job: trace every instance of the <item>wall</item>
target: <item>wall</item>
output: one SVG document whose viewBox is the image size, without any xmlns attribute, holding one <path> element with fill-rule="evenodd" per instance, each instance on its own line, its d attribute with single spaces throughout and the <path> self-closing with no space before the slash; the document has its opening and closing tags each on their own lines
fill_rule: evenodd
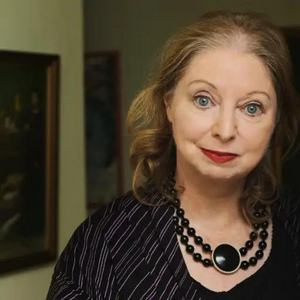
<svg viewBox="0 0 300 300">
<path fill-rule="evenodd" d="M 80 0 L 25 0 L 0 0 L 0 49 L 28 51 L 42 53 L 57 54 L 61 55 L 61 82 L 60 105 L 60 141 L 59 156 L 60 160 L 59 199 L 59 251 L 63 249 L 75 228 L 85 217 L 84 159 L 83 128 L 83 116 L 82 57 L 83 53 L 82 32 L 82 4 Z M 11 300 L 40 300 L 45 298 L 49 286 L 54 264 L 50 264 L 29 269 L 22 272 L 0 277 L 0 299 Z"/>
<path fill-rule="evenodd" d="M 101 0 L 86 0 L 84 5 L 85 23 L 85 51 L 117 50 L 121 51 L 121 58 L 123 114 L 123 124 L 130 103 L 138 91 L 142 86 L 150 71 L 156 56 L 166 39 L 177 29 L 195 20 L 204 12 L 217 9 L 226 9 L 236 11 L 255 11 L 267 14 L 279 25 L 286 26 L 300 24 L 299 18 L 300 0 L 294 0 L 216 0 L 210 1 L 188 0 L 163 0 L 141 1 L 128 0 L 124 1 Z M 130 189 L 131 181 L 131 175 L 128 158 L 129 139 L 125 132 L 124 125 L 123 130 L 125 181 L 126 189 Z"/>
</svg>

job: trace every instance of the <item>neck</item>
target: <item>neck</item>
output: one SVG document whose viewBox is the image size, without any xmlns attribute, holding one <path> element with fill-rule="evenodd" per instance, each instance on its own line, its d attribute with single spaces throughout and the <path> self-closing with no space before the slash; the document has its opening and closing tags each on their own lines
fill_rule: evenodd
<svg viewBox="0 0 300 300">
<path fill-rule="evenodd" d="M 225 228 L 242 222 L 246 223 L 240 207 L 240 198 L 242 194 L 244 186 L 244 179 L 232 180 L 214 180 L 205 176 L 201 176 L 198 172 L 188 171 L 190 172 L 177 172 L 176 174 L 176 187 L 179 191 L 178 196 L 181 201 L 181 207 L 185 210 L 186 216 L 193 224 L 200 223 L 203 225 L 212 226 L 218 228 Z M 180 186 L 185 187 L 181 192 Z"/>
</svg>

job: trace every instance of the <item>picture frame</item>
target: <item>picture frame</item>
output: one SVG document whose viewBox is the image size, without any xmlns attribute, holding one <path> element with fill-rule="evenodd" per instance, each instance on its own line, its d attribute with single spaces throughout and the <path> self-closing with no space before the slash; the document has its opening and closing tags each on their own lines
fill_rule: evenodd
<svg viewBox="0 0 300 300">
<path fill-rule="evenodd" d="M 59 98 L 59 73 L 60 59 L 58 55 L 53 55 L 0 50 L 0 151 L 0 274 L 19 270 L 55 260 L 57 256 L 57 208 L 58 186 L 58 126 L 59 114 L 58 110 Z"/>
<path fill-rule="evenodd" d="M 121 132 L 121 105 L 120 82 L 120 55 L 118 51 L 108 51 L 104 52 L 85 53 L 85 98 L 86 142 L 86 172 L 87 204 L 89 215 L 103 205 L 108 203 L 123 192 L 123 168 Z"/>
</svg>

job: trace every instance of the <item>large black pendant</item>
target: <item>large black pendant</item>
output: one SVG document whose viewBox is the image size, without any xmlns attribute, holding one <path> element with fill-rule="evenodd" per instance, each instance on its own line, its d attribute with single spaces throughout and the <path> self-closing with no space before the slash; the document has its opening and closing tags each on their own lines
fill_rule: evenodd
<svg viewBox="0 0 300 300">
<path fill-rule="evenodd" d="M 217 246 L 213 252 L 212 255 L 212 261 L 215 268 L 222 273 L 229 274 L 236 272 L 239 268 L 241 263 L 241 256 L 238 250 L 234 247 L 228 244 L 222 244 L 218 246 Z"/>
</svg>

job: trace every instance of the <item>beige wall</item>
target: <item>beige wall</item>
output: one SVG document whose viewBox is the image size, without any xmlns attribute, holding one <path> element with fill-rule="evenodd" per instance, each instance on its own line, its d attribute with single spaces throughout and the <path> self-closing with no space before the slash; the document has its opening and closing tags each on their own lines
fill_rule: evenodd
<svg viewBox="0 0 300 300">
<path fill-rule="evenodd" d="M 103 0 L 86 0 L 84 5 L 85 17 L 85 43 L 86 51 L 115 50 L 120 50 L 121 56 L 123 115 L 123 124 L 129 105 L 137 91 L 141 88 L 146 77 L 150 71 L 155 57 L 166 39 L 178 28 L 195 20 L 203 13 L 210 10 L 223 9 L 238 11 L 255 11 L 268 14 L 278 25 L 300 25 L 299 15 L 300 5 L 300 0 L 201 0 L 157 0 L 145 1 L 125 0 L 121 1 Z M 131 176 L 128 158 L 129 141 L 123 126 L 124 160 L 126 189 L 130 189 Z"/>
<path fill-rule="evenodd" d="M 0 0 L 0 49 L 30 51 L 44 53 L 59 54 L 61 58 L 60 131 L 60 144 L 59 155 L 60 159 L 59 202 L 59 247 L 61 251 L 75 228 L 85 217 L 85 210 L 84 203 L 85 199 L 84 176 L 83 124 L 82 77 L 82 5 L 80 0 Z M 39 267 L 0 277 L 0 299 L 11 300 L 38 300 L 45 299 L 53 269 L 54 264 L 47 264 Z"/>
</svg>

